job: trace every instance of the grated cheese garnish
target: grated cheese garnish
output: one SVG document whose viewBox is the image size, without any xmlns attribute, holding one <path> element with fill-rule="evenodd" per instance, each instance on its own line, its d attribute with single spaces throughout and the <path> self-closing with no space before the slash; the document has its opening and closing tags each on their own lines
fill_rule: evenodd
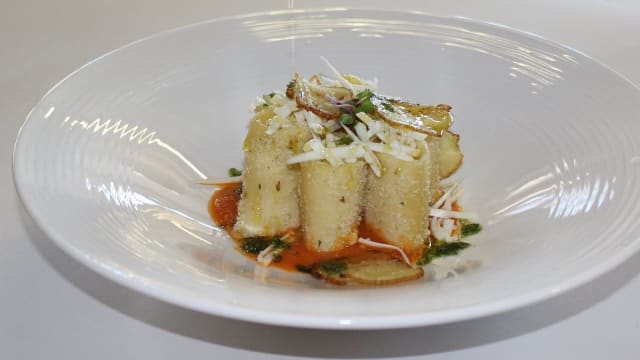
<svg viewBox="0 0 640 360">
<path fill-rule="evenodd" d="M 437 218 L 458 219 L 466 219 L 472 221 L 477 221 L 477 214 L 473 212 L 462 212 L 442 209 L 436 208 L 431 208 L 429 215 Z"/>
<path fill-rule="evenodd" d="M 257 262 L 262 265 L 267 266 L 273 261 L 274 251 L 275 250 L 273 245 L 269 245 L 269 246 L 260 252 L 257 257 Z"/>
<path fill-rule="evenodd" d="M 374 247 L 386 249 L 392 249 L 398 251 L 403 259 L 408 265 L 413 267 L 408 257 L 402 248 L 392 245 L 373 241 L 367 238 L 359 238 L 357 242 L 371 247 Z"/>
<path fill-rule="evenodd" d="M 333 73 L 337 78 L 338 82 L 353 92 L 355 91 L 353 84 L 352 84 L 346 79 L 343 76 L 324 56 L 320 56 L 321 59 Z"/>
<path fill-rule="evenodd" d="M 287 98 L 284 94 L 277 92 L 270 96 L 265 96 L 257 99 L 260 103 L 272 106 L 276 116 L 269 120 L 266 132 L 269 136 L 295 122 L 301 126 L 306 126 L 311 132 L 312 138 L 302 146 L 302 153 L 293 156 L 287 160 L 288 165 L 310 161 L 326 160 L 333 166 L 339 166 L 345 163 L 352 163 L 359 159 L 363 159 L 377 176 L 381 176 L 382 168 L 376 153 L 384 153 L 406 161 L 412 161 L 420 159 L 429 154 L 425 142 L 427 135 L 407 129 L 392 127 L 382 119 L 377 119 L 364 112 L 359 112 L 355 114 L 356 123 L 350 128 L 335 120 L 325 120 L 313 112 L 300 108 L 294 100 Z M 362 84 L 353 84 L 344 76 L 325 58 L 321 57 L 336 78 L 332 79 L 325 76 L 314 76 L 310 79 L 300 79 L 307 86 L 320 92 L 332 87 L 343 87 L 354 93 L 368 89 L 373 90 L 377 85 L 377 80 L 372 82 L 358 79 Z M 350 145 L 341 140 L 344 136 L 336 135 L 342 131 L 353 140 Z"/>
<path fill-rule="evenodd" d="M 238 183 L 242 181 L 242 176 L 237 176 L 233 177 L 229 177 L 209 178 L 201 180 L 197 180 L 196 183 L 200 185 L 212 186 L 216 186 L 233 183 Z"/>
<path fill-rule="evenodd" d="M 458 192 L 463 179 L 460 179 L 454 183 L 450 186 L 449 186 L 445 192 L 433 205 L 434 208 L 441 208 L 445 203 L 446 199 L 451 199 L 455 201 L 455 198 L 453 198 L 453 194 L 454 195 Z"/>
</svg>

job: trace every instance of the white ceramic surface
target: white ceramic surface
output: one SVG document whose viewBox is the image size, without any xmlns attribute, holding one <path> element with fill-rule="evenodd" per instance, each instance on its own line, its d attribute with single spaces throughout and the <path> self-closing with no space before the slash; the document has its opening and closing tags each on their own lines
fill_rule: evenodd
<svg viewBox="0 0 640 360">
<path fill-rule="evenodd" d="M 74 257 L 113 280 L 159 298 L 194 309 L 230 317 L 268 323 L 321 328 L 387 328 L 434 324 L 482 316 L 529 304 L 582 284 L 620 263 L 640 247 L 637 185 L 640 168 L 640 146 L 632 141 L 640 135 L 637 88 L 580 53 L 513 30 L 463 19 L 437 17 L 416 13 L 332 10 L 283 12 L 218 20 L 165 33 L 133 44 L 90 63 L 60 83 L 35 106 L 21 132 L 14 157 L 16 185 L 30 213 L 54 241 Z M 256 95 L 283 87 L 294 71 L 308 74 L 325 70 L 318 56 L 324 55 L 343 71 L 379 79 L 382 92 L 425 103 L 452 103 L 466 158 L 462 172 L 466 186 L 465 206 L 480 213 L 486 229 L 460 259 L 480 265 L 457 277 L 435 282 L 422 281 L 384 289 L 350 289 L 330 287 L 301 275 L 271 271 L 265 276 L 234 250 L 230 241 L 210 223 L 205 207 L 211 190 L 191 185 L 198 177 L 223 175 L 228 167 L 241 165 L 241 143 L 248 117 L 247 105 Z"/>
</svg>

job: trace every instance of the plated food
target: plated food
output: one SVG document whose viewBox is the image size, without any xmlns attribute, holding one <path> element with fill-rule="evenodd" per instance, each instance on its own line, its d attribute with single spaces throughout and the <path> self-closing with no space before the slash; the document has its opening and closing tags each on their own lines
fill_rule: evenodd
<svg viewBox="0 0 640 360">
<path fill-rule="evenodd" d="M 450 130 L 453 120 L 450 105 L 419 105 L 379 94 L 376 81 L 368 81 L 353 75 L 343 75 L 327 62 L 333 76 L 316 75 L 306 78 L 296 74 L 283 91 L 263 95 L 253 106 L 253 114 L 243 146 L 245 158 L 243 170 L 231 169 L 229 178 L 213 181 L 222 188 L 215 192 L 210 202 L 210 212 L 216 224 L 226 229 L 242 250 L 262 265 L 306 272 L 335 284 L 357 283 L 371 285 L 386 285 L 422 278 L 423 267 L 436 257 L 454 255 L 469 245 L 463 238 L 480 231 L 475 214 L 463 211 L 457 201 L 461 193 L 461 182 L 442 182 L 457 171 L 464 159 L 459 144 L 460 136 Z"/>
<path fill-rule="evenodd" d="M 500 26 L 465 19 L 404 12 L 334 9 L 314 11 L 275 12 L 212 21 L 156 35 L 111 53 L 73 73 L 44 96 L 29 114 L 14 148 L 14 180 L 25 207 L 53 242 L 80 263 L 125 287 L 172 304 L 208 314 L 275 325 L 331 329 L 383 329 L 433 325 L 481 317 L 534 304 L 586 284 L 637 254 L 640 244 L 638 165 L 640 123 L 628 120 L 638 118 L 639 89 L 588 56 L 537 37 Z M 481 214 L 483 236 L 461 239 L 472 244 L 459 255 L 435 260 L 424 268 L 424 278 L 389 289 L 331 287 L 306 275 L 273 269 L 287 259 L 263 268 L 233 249 L 235 243 L 213 226 L 205 204 L 213 188 L 192 185 L 208 175 L 222 175 L 230 166 L 242 167 L 241 145 L 249 118 L 242 104 L 256 94 L 285 86 L 290 74 L 268 70 L 294 66 L 310 76 L 319 51 L 340 55 L 340 67 L 372 78 L 376 68 L 381 87 L 373 92 L 400 96 L 415 102 L 450 103 L 456 116 L 452 131 L 459 133 L 465 164 L 445 182 L 464 175 L 464 206 Z M 450 268 L 459 278 L 433 284 L 428 282 Z M 261 66 L 233 66 L 254 57 L 261 59 Z M 462 274 L 457 265 L 477 263 Z M 253 85 L 265 84 L 259 91 Z"/>
<path fill-rule="evenodd" d="M 34 107 L 21 130 L 14 152 L 14 180 L 27 211 L 54 243 L 80 263 L 123 286 L 171 304 L 209 314 L 265 324 L 328 329 L 386 329 L 441 324 L 487 316 L 533 304 L 586 284 L 637 254 L 640 244 L 638 165 L 640 122 L 636 122 L 640 93 L 636 87 L 586 55 L 523 32 L 467 19 L 404 12 L 333 9 L 329 10 L 279 12 L 222 19 L 162 33 L 113 52 L 79 69 L 47 93 Z M 276 268 L 288 258 L 264 268 L 234 250 L 235 243 L 213 226 L 205 204 L 214 188 L 193 185 L 196 181 L 223 174 L 230 167 L 242 167 L 241 143 L 249 120 L 244 106 L 254 95 L 278 88 L 284 91 L 291 74 L 271 70 L 289 66 L 309 69 L 300 74 L 312 75 L 309 58 L 316 53 L 340 52 L 340 70 L 356 72 L 368 78 L 380 75 L 380 88 L 372 92 L 401 96 L 415 102 L 450 103 L 456 116 L 451 131 L 459 133 L 465 164 L 444 183 L 465 175 L 463 206 L 480 214 L 483 235 L 461 239 L 472 244 L 457 256 L 437 259 L 424 268 L 424 278 L 385 289 L 328 286 L 302 273 L 289 273 Z M 434 284 L 427 282 L 448 270 L 459 278 Z M 254 57 L 261 58 L 261 66 L 233 66 Z M 254 84 L 276 84 L 255 89 Z M 460 272 L 458 266 L 474 263 Z"/>
</svg>

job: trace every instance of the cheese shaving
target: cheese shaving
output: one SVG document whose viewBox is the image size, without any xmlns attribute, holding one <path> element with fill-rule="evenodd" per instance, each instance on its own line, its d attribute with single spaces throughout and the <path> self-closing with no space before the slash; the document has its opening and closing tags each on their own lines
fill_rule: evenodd
<svg viewBox="0 0 640 360">
<path fill-rule="evenodd" d="M 269 245 L 269 246 L 260 252 L 257 257 L 257 262 L 262 265 L 266 266 L 270 265 L 273 260 L 274 254 L 274 250 L 275 250 L 273 245 Z"/>
<path fill-rule="evenodd" d="M 477 214 L 473 212 L 463 212 L 441 209 L 435 208 L 431 208 L 430 211 L 429 216 L 440 218 L 459 219 L 466 219 L 472 221 L 477 221 Z"/>
<path fill-rule="evenodd" d="M 398 251 L 402 257 L 405 263 L 410 266 L 413 266 L 405 252 L 399 247 L 392 245 L 373 241 L 367 238 L 359 238 L 358 243 L 372 247 L 380 248 L 385 249 L 390 249 Z"/>
<path fill-rule="evenodd" d="M 358 112 L 357 114 L 356 112 L 356 117 L 368 126 L 372 126 L 371 125 L 374 121 L 370 116 L 363 112 Z"/>
<path fill-rule="evenodd" d="M 308 128 L 314 133 L 318 135 L 323 135 L 329 133 L 329 128 L 325 126 L 324 121 L 320 117 L 313 113 L 309 111 L 303 111 L 304 115 Z"/>
<path fill-rule="evenodd" d="M 276 115 L 268 121 L 266 134 L 270 135 L 296 122 L 300 126 L 305 126 L 311 131 L 312 139 L 302 146 L 303 153 L 295 155 L 288 159 L 287 163 L 292 164 L 310 161 L 326 160 L 333 166 L 354 162 L 358 159 L 363 159 L 370 167 L 376 176 L 380 176 L 382 171 L 380 162 L 375 153 L 385 153 L 407 162 L 422 158 L 424 152 L 426 135 L 408 129 L 391 127 L 383 119 L 375 118 L 362 111 L 355 113 L 355 124 L 349 127 L 334 119 L 324 119 L 314 112 L 300 108 L 295 100 L 288 98 L 279 91 L 257 99 L 256 112 L 269 105 Z M 358 91 L 375 89 L 377 81 L 371 82 L 348 75 L 342 75 L 326 58 L 321 57 L 336 78 L 332 79 L 324 76 L 314 76 L 309 79 L 300 78 L 299 81 L 309 88 L 320 93 L 326 92 L 330 89 L 343 88 L 354 94 Z M 348 103 L 335 103 L 340 100 L 333 98 L 330 91 L 327 95 L 327 103 L 320 106 L 341 107 L 349 109 Z M 351 139 L 352 144 L 343 140 L 345 135 Z"/>
<path fill-rule="evenodd" d="M 456 189 L 460 188 L 461 182 L 462 184 L 462 179 L 459 179 L 459 180 L 450 186 L 449 186 L 445 192 L 433 205 L 434 208 L 441 208 L 444 204 L 447 199 L 451 199 L 456 200 L 453 197 L 458 190 Z"/>
<path fill-rule="evenodd" d="M 337 78 L 337 79 L 340 83 L 340 84 L 354 92 L 354 86 L 346 79 L 344 77 L 324 56 L 320 56 L 320 58 L 327 66 L 333 73 Z"/>
<path fill-rule="evenodd" d="M 212 178 L 208 178 L 203 180 L 199 180 L 195 181 L 196 183 L 200 185 L 211 186 L 216 186 L 233 183 L 238 183 L 242 181 L 242 176 L 236 176 L 234 177 L 228 177 Z"/>
<path fill-rule="evenodd" d="M 274 108 L 274 111 L 278 117 L 282 120 L 288 120 L 291 113 L 297 109 L 297 105 L 295 101 L 287 100 L 285 103 L 279 106 Z"/>
<path fill-rule="evenodd" d="M 453 234 L 453 229 L 455 225 L 455 221 L 452 219 L 445 219 L 434 217 L 430 218 L 430 230 L 433 236 L 438 240 L 450 242 L 458 240 L 458 236 Z"/>
</svg>

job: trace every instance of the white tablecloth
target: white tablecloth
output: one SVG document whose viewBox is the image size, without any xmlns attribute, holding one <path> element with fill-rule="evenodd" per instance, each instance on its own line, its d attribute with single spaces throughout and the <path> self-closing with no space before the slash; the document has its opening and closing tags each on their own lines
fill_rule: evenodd
<svg viewBox="0 0 640 360">
<path fill-rule="evenodd" d="M 479 0 L 387 1 L 206 1 L 202 0 L 10 1 L 1 1 L 0 12 L 0 359 L 221 359 L 270 358 L 283 356 L 312 358 L 422 358 L 437 359 L 472 358 L 476 360 L 502 358 L 525 359 L 555 358 L 596 359 L 640 359 L 640 276 L 640 256 L 636 255 L 615 270 L 587 285 L 546 302 L 500 315 L 448 325 L 404 330 L 347 332 L 291 329 L 252 324 L 204 315 L 163 303 L 114 284 L 81 265 L 58 249 L 37 227 L 23 209 L 14 190 L 11 167 L 12 148 L 18 130 L 29 110 L 48 89 L 67 74 L 98 55 L 154 32 L 220 16 L 275 9 L 336 6 L 416 9 L 439 14 L 459 15 L 506 25 L 537 34 L 588 54 L 640 85 L 640 3 L 633 0 L 533 1 Z"/>
</svg>

